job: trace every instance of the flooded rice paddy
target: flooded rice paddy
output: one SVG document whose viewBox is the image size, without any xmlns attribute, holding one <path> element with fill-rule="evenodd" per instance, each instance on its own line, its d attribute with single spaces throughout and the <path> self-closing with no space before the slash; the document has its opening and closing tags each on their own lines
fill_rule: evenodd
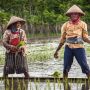
<svg viewBox="0 0 90 90">
<path fill-rule="evenodd" d="M 62 77 L 63 67 L 63 57 L 64 47 L 60 50 L 59 55 L 59 59 L 55 59 L 53 56 L 54 53 L 59 43 L 59 39 L 55 39 L 49 40 L 49 39 L 44 41 L 42 40 L 43 41 L 39 40 L 34 41 L 36 42 L 31 42 L 27 44 L 27 56 L 29 71 L 30 76 L 33 77 L 51 77 L 54 72 L 57 71 L 60 73 L 60 77 Z M 86 87 L 85 83 L 78 84 L 74 83 L 68 83 L 67 87 L 69 88 L 67 89 L 63 86 L 65 86 L 64 83 L 45 82 L 37 82 L 39 83 L 31 82 L 29 80 L 28 85 L 29 86 L 25 89 L 19 89 L 22 90 L 90 90 L 88 89 L 83 89 L 85 88 L 89 88 L 89 86 Z M 73 64 L 69 73 L 69 78 L 82 78 L 86 77 L 86 75 L 82 73 L 81 69 L 76 60 L 74 58 L 74 60 Z M 4 61 L 5 55 L 4 56 L 5 52 L 5 48 L 2 46 L 0 46 L 0 76 L 2 77 Z M 85 42 L 85 46 L 87 57 L 87 61 L 90 66 L 90 45 L 86 43 Z M 0 90 L 20 90 L 18 89 L 5 89 L 6 84 L 5 86 L 4 80 L 3 82 L 2 80 L 0 83 Z M 21 74 L 13 74 L 9 75 L 9 77 L 22 77 L 25 75 Z"/>
</svg>

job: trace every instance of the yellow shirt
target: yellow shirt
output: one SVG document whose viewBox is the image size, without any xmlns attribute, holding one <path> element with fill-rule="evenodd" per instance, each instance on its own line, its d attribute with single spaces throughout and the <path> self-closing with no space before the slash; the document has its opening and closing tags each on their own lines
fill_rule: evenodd
<svg viewBox="0 0 90 90">
<path fill-rule="evenodd" d="M 78 23 L 74 24 L 70 21 L 68 21 L 62 25 L 61 30 L 61 34 L 60 43 L 64 44 L 64 43 L 70 47 L 71 48 L 84 48 L 84 45 L 82 44 L 77 44 L 65 43 L 66 39 L 73 37 L 77 37 L 75 36 L 80 37 L 82 37 L 82 39 L 88 38 L 87 25 L 85 22 L 80 20 Z"/>
</svg>

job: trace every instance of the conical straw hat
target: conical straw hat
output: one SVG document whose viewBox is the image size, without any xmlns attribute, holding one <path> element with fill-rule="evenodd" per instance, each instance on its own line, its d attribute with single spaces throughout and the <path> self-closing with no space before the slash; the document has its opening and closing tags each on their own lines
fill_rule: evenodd
<svg viewBox="0 0 90 90">
<path fill-rule="evenodd" d="M 19 21 L 22 23 L 20 24 L 24 24 L 25 22 L 25 20 L 19 17 L 13 16 L 12 16 L 9 21 L 7 25 L 7 30 L 9 27 L 9 26 Z"/>
<path fill-rule="evenodd" d="M 78 7 L 79 6 L 73 5 L 65 14 L 68 16 L 70 16 L 71 13 L 78 13 L 82 16 L 86 14 Z"/>
</svg>

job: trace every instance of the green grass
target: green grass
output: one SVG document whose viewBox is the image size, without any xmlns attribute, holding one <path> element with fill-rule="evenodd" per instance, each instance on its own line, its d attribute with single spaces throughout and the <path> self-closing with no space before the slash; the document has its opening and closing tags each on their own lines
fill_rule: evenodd
<svg viewBox="0 0 90 90">
<path fill-rule="evenodd" d="M 36 37 L 36 39 L 40 38 L 44 38 L 53 37 L 51 38 L 56 37 L 60 37 L 60 34 L 62 33 L 55 33 L 43 34 L 38 33 L 36 34 L 27 34 L 27 38 L 31 39 L 34 38 L 35 39 Z"/>
</svg>

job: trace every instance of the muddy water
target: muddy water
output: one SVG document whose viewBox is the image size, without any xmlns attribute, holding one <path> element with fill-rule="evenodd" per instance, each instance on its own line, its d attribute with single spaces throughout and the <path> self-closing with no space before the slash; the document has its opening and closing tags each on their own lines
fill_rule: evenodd
<svg viewBox="0 0 90 90">
<path fill-rule="evenodd" d="M 52 53 L 50 59 L 43 61 L 44 60 L 40 61 L 36 61 L 38 60 L 34 61 L 30 61 L 30 59 L 28 64 L 29 68 L 29 72 L 30 76 L 37 77 L 41 77 L 39 76 L 44 77 L 46 77 L 51 75 L 56 71 L 60 72 L 62 78 L 63 64 L 63 58 L 55 59 L 54 60 L 53 55 L 58 45 L 58 43 L 59 39 L 55 39 L 53 40 L 39 41 L 39 40 L 35 42 L 33 42 L 27 45 L 27 53 L 29 52 L 36 51 L 38 54 L 38 52 L 42 52 L 42 49 L 44 50 L 46 50 L 42 48 L 47 48 L 46 49 L 48 50 L 48 52 L 52 50 Z M 84 74 L 83 75 L 80 67 L 75 59 L 74 60 L 73 64 L 69 73 L 69 77 L 86 77 Z M 2 47 L 4 46 L 0 46 L 0 54 L 1 58 L 4 58 L 5 48 Z M 90 66 L 90 54 L 88 54 L 87 61 Z M 3 65 L 0 66 L 0 72 L 2 76 L 3 69 Z M 90 47 L 90 45 L 88 44 L 86 44 L 85 47 Z M 13 75 L 11 76 L 18 76 L 15 74 Z M 17 75 L 19 76 L 23 76 L 23 74 L 21 75 Z"/>
</svg>

